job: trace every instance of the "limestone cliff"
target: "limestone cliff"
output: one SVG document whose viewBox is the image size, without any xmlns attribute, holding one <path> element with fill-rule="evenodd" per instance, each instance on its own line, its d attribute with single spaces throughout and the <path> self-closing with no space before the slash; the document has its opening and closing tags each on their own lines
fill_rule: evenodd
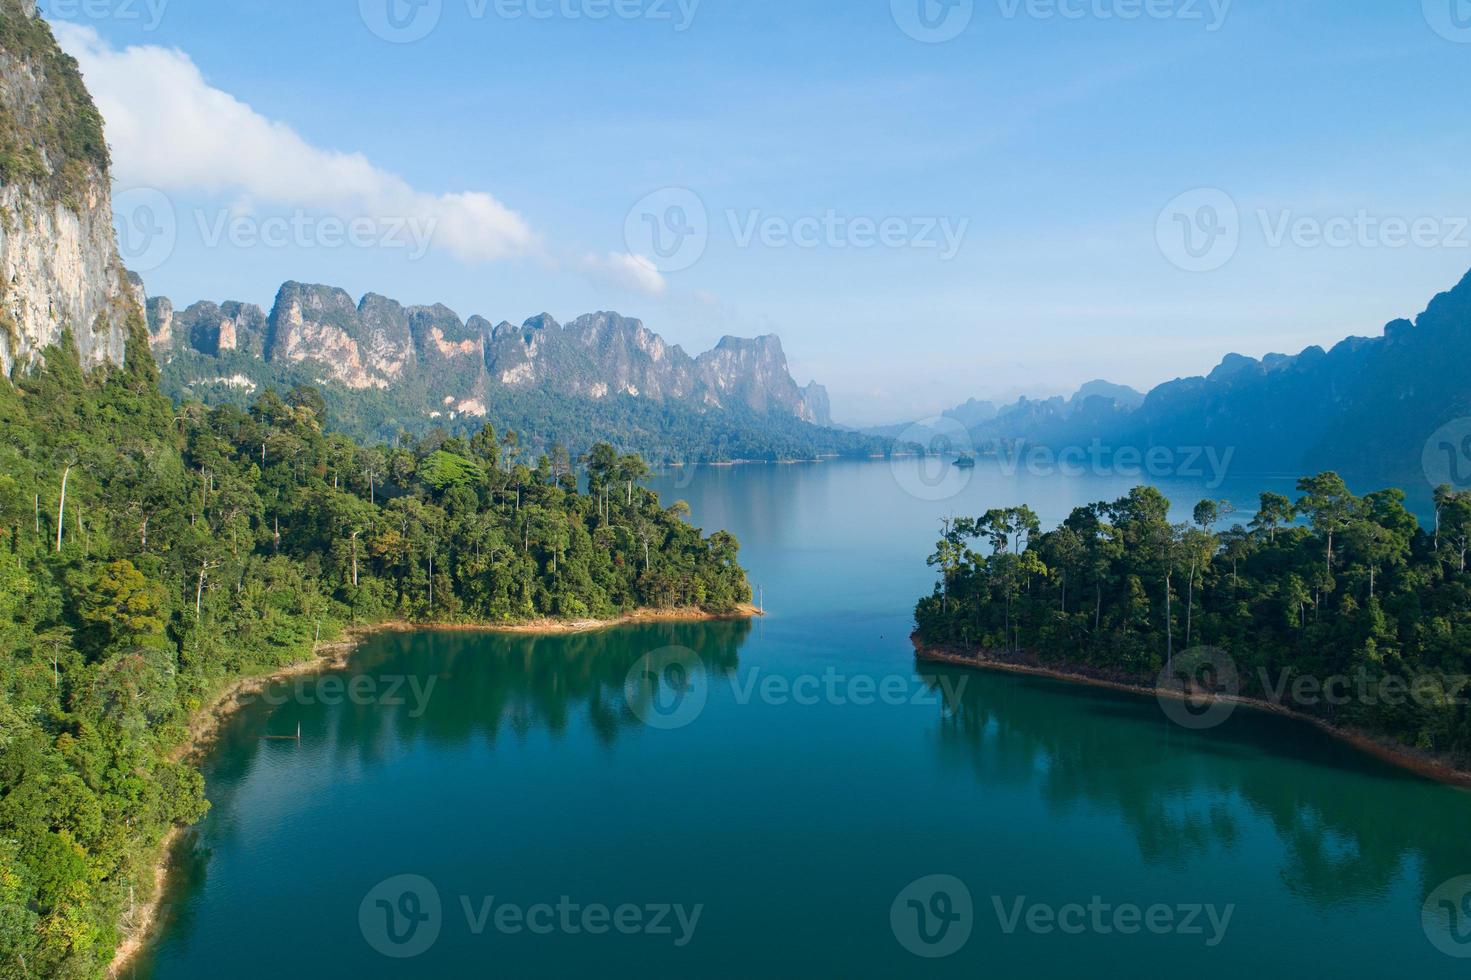
<svg viewBox="0 0 1471 980">
<path fill-rule="evenodd" d="M 131 318 L 139 313 L 137 296 L 119 259 L 112 221 L 108 155 L 99 114 L 84 87 L 75 62 L 58 48 L 46 23 L 36 15 L 34 1 L 0 0 L 0 372 L 7 377 L 36 365 L 44 349 L 70 335 L 85 369 L 124 364 Z"/>
<path fill-rule="evenodd" d="M 696 361 L 698 376 L 723 404 L 739 402 L 759 415 L 778 413 L 791 415 L 808 422 L 817 422 L 816 412 L 825 410 L 826 393 L 819 388 L 805 393 L 791 377 L 780 339 L 773 334 L 752 339 L 724 337 L 712 351 L 701 355 Z"/>
<path fill-rule="evenodd" d="M 515 325 L 474 316 L 465 321 L 444 305 L 405 307 L 393 300 L 370 292 L 357 304 L 340 288 L 289 282 L 281 288 L 269 317 L 250 304 L 202 302 L 178 313 L 166 298 L 148 300 L 148 319 L 154 353 L 168 366 L 182 351 L 211 360 L 189 362 L 183 388 L 224 380 L 250 390 L 269 381 L 251 365 L 300 368 L 312 383 L 338 386 L 353 392 L 382 392 L 397 396 L 396 403 L 429 418 L 484 417 L 496 394 L 537 391 L 601 402 L 622 397 L 655 403 L 684 403 L 698 411 L 737 411 L 831 426 L 827 392 L 820 384 L 799 387 L 790 374 L 780 340 L 773 335 L 749 340 L 726 337 L 716 349 L 695 359 L 636 320 L 609 311 L 585 315 L 564 326 L 545 313 Z M 214 361 L 236 353 L 251 355 L 220 364 Z"/>
</svg>

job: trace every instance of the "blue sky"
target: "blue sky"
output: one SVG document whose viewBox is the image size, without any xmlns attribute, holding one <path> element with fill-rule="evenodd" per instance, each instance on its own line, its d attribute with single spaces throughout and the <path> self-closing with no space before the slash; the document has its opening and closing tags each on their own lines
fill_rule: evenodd
<svg viewBox="0 0 1471 980">
<path fill-rule="evenodd" d="M 1254 355 L 1379 332 L 1386 320 L 1414 313 L 1471 269 L 1471 102 L 1471 1 L 1233 0 L 873 0 L 616 0 L 436 0 L 399 10 L 422 40 L 386 42 L 385 0 L 167 0 L 42 0 L 103 106 L 128 104 L 135 117 L 109 124 L 123 201 L 165 199 L 176 229 L 171 247 L 141 256 L 150 290 L 183 304 L 201 298 L 269 302 L 282 280 L 318 281 L 515 321 L 545 310 L 562 319 L 601 308 L 636 316 L 694 354 L 727 334 L 780 333 L 798 379 L 827 383 L 838 419 L 862 424 L 921 417 L 966 399 L 1066 391 L 1095 376 L 1143 387 L 1208 370 L 1229 350 Z M 673 255 L 654 255 L 647 222 L 693 232 Z M 322 218 L 369 218 L 356 244 L 340 245 Z M 272 217 L 298 224 L 278 248 L 252 239 Z M 949 41 L 918 41 L 921 3 Z M 424 221 L 424 254 L 396 222 Z"/>
</svg>

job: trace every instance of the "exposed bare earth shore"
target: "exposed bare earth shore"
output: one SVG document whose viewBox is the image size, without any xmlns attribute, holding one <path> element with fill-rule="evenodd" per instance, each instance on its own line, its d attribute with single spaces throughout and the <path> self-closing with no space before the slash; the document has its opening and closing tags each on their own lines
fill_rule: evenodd
<svg viewBox="0 0 1471 980">
<path fill-rule="evenodd" d="M 1145 696 L 1178 698 L 1196 703 L 1227 702 L 1287 717 L 1313 726 L 1332 737 L 1390 764 L 1433 780 L 1471 790 L 1471 772 L 1457 766 L 1447 758 L 1414 749 L 1387 737 L 1331 723 L 1264 699 L 1162 690 L 1148 680 L 1074 665 L 1048 666 L 1026 653 L 1016 655 L 928 646 L 915 634 L 912 639 L 919 659 L 973 668 L 1037 676 Z"/>
<path fill-rule="evenodd" d="M 557 635 L 594 632 L 620 626 L 665 622 L 693 622 L 749 619 L 765 615 L 758 607 L 745 603 L 729 614 L 713 614 L 697 608 L 641 609 L 617 618 L 573 620 L 542 619 L 512 623 L 422 623 L 391 621 L 349 628 L 346 638 L 316 645 L 313 657 L 262 675 L 239 678 L 226 686 L 213 700 L 198 711 L 189 725 L 187 737 L 169 755 L 175 760 L 200 757 L 215 741 L 224 725 L 248 699 L 284 679 L 344 669 L 357 647 L 367 638 L 382 632 L 445 631 L 510 634 Z M 184 828 L 175 826 L 159 841 L 152 894 L 144 905 L 138 907 L 123 928 L 123 936 L 108 971 L 108 977 L 124 977 L 127 965 L 143 950 L 157 925 L 175 849 L 183 838 Z"/>
</svg>

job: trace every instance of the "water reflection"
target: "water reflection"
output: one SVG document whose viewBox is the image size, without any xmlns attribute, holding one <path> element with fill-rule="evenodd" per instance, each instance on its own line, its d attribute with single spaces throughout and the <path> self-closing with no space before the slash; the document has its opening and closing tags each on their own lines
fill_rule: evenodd
<svg viewBox="0 0 1471 980">
<path fill-rule="evenodd" d="M 1471 866 L 1471 844 L 1463 832 L 1471 812 L 1471 794 L 1430 782 L 1374 760 L 1306 725 L 1273 715 L 1241 710 L 1213 732 L 1190 732 L 1168 723 L 1145 698 L 1040 679 L 979 673 L 948 706 L 938 730 L 942 754 L 980 783 L 1031 787 L 1057 812 L 1084 806 L 1116 813 L 1130 829 L 1145 865 L 1184 869 L 1208 854 L 1262 857 L 1263 848 L 1242 846 L 1243 823 L 1266 821 L 1282 847 L 1281 880 L 1288 889 L 1322 908 L 1383 898 L 1401 874 L 1415 874 L 1422 895 Z M 937 686 L 948 670 L 964 674 L 963 668 L 939 668 L 932 683 Z"/>
<path fill-rule="evenodd" d="M 625 683 L 632 668 L 650 651 L 665 647 L 688 647 L 711 678 L 731 675 L 739 664 L 739 651 L 752 629 L 750 621 L 723 621 L 697 624 L 659 624 L 607 632 L 547 636 L 443 632 L 381 635 L 354 657 L 351 673 L 335 677 L 325 696 L 320 678 L 282 682 L 263 694 L 228 731 L 229 751 L 213 754 L 220 764 L 208 774 L 216 797 L 254 767 L 256 754 L 281 748 L 267 737 L 293 734 L 300 723 L 306 748 L 327 744 L 345 763 L 372 763 L 424 740 L 449 747 L 475 737 L 493 745 L 507 735 L 521 740 L 539 728 L 562 738 L 577 718 L 584 718 L 600 743 L 611 747 L 624 732 L 644 725 L 626 702 Z M 366 696 L 353 696 L 354 678 Z"/>
</svg>

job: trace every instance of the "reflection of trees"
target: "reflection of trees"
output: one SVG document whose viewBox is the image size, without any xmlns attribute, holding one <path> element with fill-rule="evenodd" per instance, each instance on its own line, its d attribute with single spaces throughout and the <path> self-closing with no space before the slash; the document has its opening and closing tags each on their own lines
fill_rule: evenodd
<svg viewBox="0 0 1471 980">
<path fill-rule="evenodd" d="M 383 697 L 356 704 L 346 697 L 336 706 L 289 702 L 274 709 L 261 705 L 246 710 L 229 731 L 208 772 L 211 797 L 221 803 L 252 766 L 263 745 L 261 735 L 294 732 L 298 720 L 310 736 L 323 739 L 344 765 L 374 764 L 423 739 L 449 747 L 478 736 L 494 744 L 505 732 L 522 739 L 539 727 L 559 736 L 581 715 L 604 745 L 613 745 L 620 732 L 643 725 L 625 703 L 624 687 L 629 670 L 649 652 L 676 645 L 696 651 L 706 671 L 726 675 L 737 667 L 739 649 L 752 628 L 748 621 L 653 624 L 601 632 L 547 636 L 446 632 L 380 635 L 353 657 L 350 670 L 340 676 L 346 683 L 356 676 L 374 679 L 380 694 L 388 692 L 383 678 L 410 676 L 417 678 L 421 690 L 434 677 L 427 710 L 415 718 L 416 696 L 408 683 L 396 690 L 397 705 L 383 703 Z M 277 697 L 291 695 L 290 682 L 274 691 Z"/>
<path fill-rule="evenodd" d="M 1286 853 L 1280 873 L 1288 887 L 1321 907 L 1384 894 L 1399 873 L 1418 861 L 1426 890 L 1471 868 L 1471 846 L 1463 832 L 1471 812 L 1471 794 L 1428 782 L 1373 760 L 1301 723 L 1252 711 L 1238 710 L 1226 724 L 1208 732 L 1187 732 L 1154 711 L 1152 702 L 1125 694 L 1031 679 L 926 666 L 926 678 L 937 691 L 969 672 L 970 679 L 950 701 L 940 727 L 941 750 L 957 769 L 968 768 L 979 781 L 1013 785 L 1033 784 L 1058 811 L 1086 805 L 1117 813 L 1130 828 L 1146 863 L 1182 868 L 1194 855 L 1214 849 L 1230 854 L 1239 846 L 1243 810 L 1267 819 Z"/>
</svg>

